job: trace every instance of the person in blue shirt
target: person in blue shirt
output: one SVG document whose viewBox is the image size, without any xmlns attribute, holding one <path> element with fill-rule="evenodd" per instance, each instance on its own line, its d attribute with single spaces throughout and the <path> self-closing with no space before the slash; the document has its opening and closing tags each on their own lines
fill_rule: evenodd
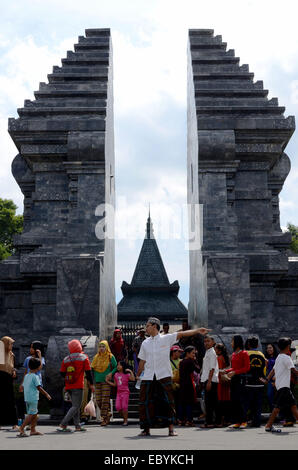
<svg viewBox="0 0 298 470">
<path fill-rule="evenodd" d="M 270 343 L 268 343 L 266 347 L 265 357 L 267 360 L 267 374 L 269 374 L 273 368 L 275 364 L 276 359 L 278 355 L 278 352 L 274 344 Z M 271 413 L 274 407 L 273 405 L 274 401 L 275 390 L 272 379 L 267 385 L 267 396 L 269 404 L 270 410 Z"/>
<path fill-rule="evenodd" d="M 23 384 L 25 377 L 30 371 L 29 362 L 31 358 L 38 358 L 41 362 L 41 366 L 36 373 L 40 380 L 40 385 L 43 386 L 42 374 L 41 370 L 45 365 L 44 352 L 44 348 L 43 344 L 39 341 L 33 341 L 30 345 L 30 355 L 26 357 L 25 362 L 24 360 L 23 367 L 25 368 L 25 372 L 21 383 L 18 390 L 22 393 L 24 391 Z M 18 400 L 17 406 L 18 412 L 18 418 L 24 420 L 25 414 L 26 409 L 24 401 Z"/>
<path fill-rule="evenodd" d="M 40 359 L 41 363 L 41 368 L 35 373 L 39 376 L 41 386 L 43 386 L 41 369 L 45 366 L 44 352 L 44 348 L 43 344 L 39 341 L 33 341 L 30 346 L 30 356 L 27 356 L 24 362 L 23 366 L 25 369 L 25 371 L 22 383 L 19 388 L 20 392 L 23 392 L 23 382 L 26 375 L 26 374 L 30 372 L 29 365 L 29 361 L 32 357 Z"/>
<path fill-rule="evenodd" d="M 38 408 L 39 392 L 45 395 L 48 400 L 51 400 L 51 396 L 41 387 L 40 383 L 40 379 L 37 374 L 41 367 L 41 363 L 40 359 L 32 357 L 29 361 L 29 367 L 30 371 L 25 376 L 23 384 L 24 393 L 24 397 L 26 405 L 27 415 L 23 423 L 19 428 L 20 432 L 16 437 L 28 437 L 28 434 L 25 433 L 25 428 L 28 424 L 30 427 L 30 435 L 43 435 L 36 430 L 36 426 L 38 417 Z"/>
</svg>

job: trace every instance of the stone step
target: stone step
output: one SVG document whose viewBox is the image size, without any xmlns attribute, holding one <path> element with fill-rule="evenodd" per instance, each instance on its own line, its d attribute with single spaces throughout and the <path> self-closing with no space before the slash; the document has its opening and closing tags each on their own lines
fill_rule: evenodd
<svg viewBox="0 0 298 470">
<path fill-rule="evenodd" d="M 16 132 L 57 132 L 80 131 L 104 131 L 106 124 L 105 119 L 101 117 L 90 117 L 86 119 L 78 117 L 71 120 L 67 119 L 50 117 L 42 119 L 26 118 L 21 119 L 9 118 L 9 132 L 13 133 Z"/>
<path fill-rule="evenodd" d="M 81 98 L 86 97 L 86 99 L 94 97 L 95 98 L 106 98 L 107 96 L 107 92 L 105 91 L 95 91 L 71 90 L 63 90 L 49 89 L 47 92 L 46 90 L 38 91 L 34 92 L 34 94 L 37 99 L 37 100 L 45 98 L 53 99 L 60 98 L 68 97 L 71 98 Z"/>
<path fill-rule="evenodd" d="M 214 35 L 214 29 L 207 28 L 202 29 L 198 28 L 200 29 L 189 29 L 189 36 L 190 38 L 200 36 L 204 36 L 213 37 Z"/>
<path fill-rule="evenodd" d="M 206 74 L 217 74 L 215 75 L 222 74 L 230 73 L 235 74 L 241 74 L 244 72 L 249 72 L 249 70 L 248 65 L 245 64 L 241 66 L 238 65 L 233 63 L 223 64 L 213 63 L 215 64 L 197 64 L 193 65 L 193 73 L 195 76 L 199 74 L 199 75 Z"/>
<path fill-rule="evenodd" d="M 278 106 L 278 101 L 275 97 L 270 100 L 262 96 L 258 97 L 245 97 L 241 96 L 237 97 L 216 97 L 218 96 L 208 97 L 202 96 L 195 99 L 196 107 L 207 106 L 217 107 L 220 106 L 244 106 L 267 107 L 273 107 Z"/>
<path fill-rule="evenodd" d="M 192 62 L 193 66 L 196 65 L 208 65 L 213 66 L 221 64 L 221 65 L 232 64 L 239 64 L 241 58 L 237 57 L 229 56 L 224 55 L 220 57 L 216 56 L 211 57 L 209 56 L 203 56 L 203 57 L 200 55 L 196 57 L 195 58 L 192 54 Z"/>
<path fill-rule="evenodd" d="M 224 90 L 231 91 L 240 89 L 247 90 L 263 90 L 263 82 L 261 81 L 254 82 L 251 80 L 241 80 L 231 79 L 227 80 L 222 79 L 218 80 L 199 80 L 194 82 L 195 93 L 198 90 L 208 90 L 208 91 L 221 89 L 220 90 L 226 89 Z"/>
<path fill-rule="evenodd" d="M 209 35 L 193 34 L 189 34 L 189 40 L 192 46 L 193 45 L 211 45 L 211 46 L 216 45 L 220 45 L 227 44 L 222 42 L 222 37 L 221 35 L 213 36 Z"/>
<path fill-rule="evenodd" d="M 48 89 L 53 90 L 63 90 L 68 91 L 73 90 L 78 91 L 97 92 L 103 90 L 107 90 L 107 82 L 88 83 L 77 82 L 79 83 L 74 83 L 70 81 L 71 82 L 64 83 L 66 82 L 59 82 L 50 84 L 48 83 L 41 82 L 39 87 L 39 91 L 48 90 Z"/>
<path fill-rule="evenodd" d="M 235 56 L 235 50 L 233 49 L 226 50 L 220 49 L 194 49 L 192 50 L 191 51 L 191 55 L 192 59 L 201 59 L 220 60 L 226 58 L 234 58 Z"/>
<path fill-rule="evenodd" d="M 214 115 L 215 114 L 223 114 L 221 115 L 230 114 L 264 114 L 279 115 L 284 113 L 286 107 L 272 106 L 263 107 L 245 106 L 217 106 L 215 102 L 214 106 L 208 106 L 204 107 L 200 106 L 197 109 L 197 115 L 208 114 Z"/>
<path fill-rule="evenodd" d="M 49 83 L 60 82 L 64 82 L 69 81 L 73 82 L 90 81 L 107 81 L 108 79 L 108 69 L 105 71 L 103 68 L 102 72 L 94 73 L 75 73 L 71 72 L 69 73 L 65 71 L 64 71 L 60 73 L 56 73 L 48 74 L 48 77 Z"/>
<path fill-rule="evenodd" d="M 248 89 L 217 89 L 219 88 L 211 89 L 208 88 L 204 89 L 198 89 L 196 86 L 195 93 L 195 97 L 201 96 L 216 97 L 242 97 L 266 97 L 270 91 L 263 89 L 252 89 L 254 88 Z"/>
<path fill-rule="evenodd" d="M 24 100 L 24 106 L 27 107 L 72 107 L 76 106 L 81 107 L 106 107 L 107 102 L 106 99 L 95 98 L 88 95 L 84 98 L 80 96 L 76 96 L 67 98 L 52 95 L 48 97 L 39 96 L 37 100 Z"/>
<path fill-rule="evenodd" d="M 203 81 L 210 80 L 208 81 L 223 80 L 252 80 L 254 76 L 254 73 L 244 72 L 239 72 L 217 72 L 203 73 L 195 72 L 193 73 L 193 77 L 194 81 Z"/>
<path fill-rule="evenodd" d="M 191 42 L 190 47 L 190 48 L 191 51 L 204 49 L 207 51 L 212 50 L 221 50 L 226 51 L 227 43 L 215 44 L 209 44 L 195 43 Z"/>
<path fill-rule="evenodd" d="M 87 28 L 85 31 L 85 35 L 87 38 L 96 37 L 110 37 L 111 33 L 111 32 L 110 28 Z M 84 36 L 81 37 L 85 38 Z M 80 40 L 80 35 L 79 38 Z"/>
<path fill-rule="evenodd" d="M 81 45 L 81 43 L 86 43 L 90 44 L 95 43 L 95 44 L 100 43 L 102 43 L 106 41 L 109 41 L 111 35 L 109 33 L 105 34 L 99 34 L 82 36 L 78 36 L 78 41 Z"/>
<path fill-rule="evenodd" d="M 107 41 L 100 43 L 96 44 L 88 43 L 84 44 L 84 43 L 75 44 L 74 47 L 75 52 L 87 51 L 96 53 L 96 51 L 101 51 L 105 50 L 108 51 L 110 46 L 110 42 L 108 41 Z"/>
<path fill-rule="evenodd" d="M 77 60 L 84 59 L 105 59 L 110 57 L 109 51 L 105 52 L 106 51 L 98 51 L 95 53 L 87 51 L 83 52 L 79 52 L 69 51 L 71 50 L 67 51 L 67 55 L 66 58 L 63 58 L 62 61 L 69 59 L 79 59 Z"/>
<path fill-rule="evenodd" d="M 224 120 L 221 116 L 213 116 L 203 115 L 197 117 L 197 126 L 198 130 L 206 130 L 210 129 L 217 130 L 235 129 L 235 131 L 247 129 L 253 129 L 254 132 L 263 132 L 267 131 L 270 132 L 274 131 L 276 138 L 279 133 L 284 140 L 286 136 L 293 133 L 295 122 L 293 116 L 288 116 L 287 118 L 279 116 L 245 116 L 241 119 L 237 116 L 232 116 L 234 115 L 226 116 Z"/>
<path fill-rule="evenodd" d="M 75 56 L 70 58 L 66 58 L 61 60 L 63 66 L 70 65 L 70 66 L 77 65 L 109 65 L 109 57 L 94 57 L 94 53 L 91 57 L 86 57 L 85 55 L 81 55 L 84 57 L 77 57 Z"/>
<path fill-rule="evenodd" d="M 106 107 L 85 107 L 81 106 L 73 107 L 67 106 L 61 107 L 55 106 L 57 107 L 37 107 L 19 108 L 17 111 L 19 116 L 46 117 L 52 115 L 85 115 L 95 114 L 105 116 L 106 114 Z"/>
<path fill-rule="evenodd" d="M 62 67 L 56 66 L 53 67 L 53 74 L 93 74 L 91 75 L 98 74 L 106 74 L 108 70 L 107 65 L 109 64 L 107 63 L 108 64 L 103 66 L 85 65 L 66 65 Z"/>
<path fill-rule="evenodd" d="M 94 83 L 94 81 L 88 82 L 79 82 L 75 83 L 70 81 L 66 82 L 55 82 L 50 84 L 46 83 L 40 83 L 39 90 L 34 92 L 34 94 L 37 99 L 41 97 L 45 98 L 60 97 L 60 98 L 69 97 L 90 97 L 107 98 L 107 82 L 98 82 Z"/>
</svg>

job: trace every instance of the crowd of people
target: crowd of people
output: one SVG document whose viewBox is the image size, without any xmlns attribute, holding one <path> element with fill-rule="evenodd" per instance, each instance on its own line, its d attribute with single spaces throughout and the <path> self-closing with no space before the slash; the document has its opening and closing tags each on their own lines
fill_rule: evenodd
<svg viewBox="0 0 298 470">
<path fill-rule="evenodd" d="M 279 414 L 285 427 L 293 425 L 298 418 L 294 390 L 298 373 L 291 358 L 291 338 L 280 338 L 276 343 L 267 344 L 264 353 L 257 336 L 250 336 L 245 343 L 241 335 L 233 336 L 231 342 L 232 355 L 228 354 L 226 345 L 216 342 L 210 331 L 205 328 L 190 329 L 187 320 L 183 321 L 181 329 L 171 334 L 169 324 L 161 324 L 159 319 L 152 317 L 147 320 L 146 327 L 139 330 L 130 347 L 126 345 L 120 328 L 116 328 L 110 341 L 104 339 L 99 341 L 97 353 L 89 359 L 80 341 L 75 338 L 68 343 L 68 352 L 61 364 L 60 373 L 63 380 L 64 414 L 57 429 L 59 433 L 73 432 L 69 425 L 73 423 L 75 432 L 84 432 L 87 428 L 82 424 L 90 419 L 90 408 L 86 405 L 94 402 L 100 411 L 100 426 L 108 426 L 111 418 L 111 398 L 115 398 L 116 409 L 123 416 L 123 425 L 128 426 L 128 409 L 130 393 L 129 382 L 136 382 L 139 393 L 139 416 L 141 436 L 149 436 L 152 427 L 168 427 L 170 436 L 176 436 L 175 425 L 179 427 L 193 427 L 199 425 L 203 429 L 228 426 L 233 429 L 244 429 L 248 426 L 260 428 L 265 399 L 270 415 L 264 430 L 272 432 L 281 432 L 273 424 Z M 43 434 L 37 430 L 39 393 L 51 401 L 51 397 L 43 387 L 41 370 L 45 367 L 44 348 L 40 341 L 33 341 L 23 365 L 25 371 L 19 386 L 19 392 L 23 393 L 26 412 L 22 413 L 16 403 L 14 385 L 17 376 L 13 351 L 14 340 L 7 336 L 0 339 L 0 426 L 12 426 L 17 432 L 18 438 L 23 436 Z M 194 415 L 199 417 L 196 425 Z"/>
</svg>

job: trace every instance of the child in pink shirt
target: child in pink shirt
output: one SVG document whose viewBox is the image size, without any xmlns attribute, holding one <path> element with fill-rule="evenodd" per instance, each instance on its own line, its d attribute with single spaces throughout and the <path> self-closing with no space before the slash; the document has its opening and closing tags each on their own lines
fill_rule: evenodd
<svg viewBox="0 0 298 470">
<path fill-rule="evenodd" d="M 117 411 L 123 416 L 123 426 L 128 426 L 128 409 L 129 395 L 130 393 L 128 384 L 129 380 L 134 381 L 135 379 L 133 372 L 127 368 L 125 361 L 119 361 L 117 365 L 117 371 L 114 375 L 114 381 L 112 382 L 106 378 L 106 382 L 112 386 L 117 387 L 116 406 Z"/>
</svg>

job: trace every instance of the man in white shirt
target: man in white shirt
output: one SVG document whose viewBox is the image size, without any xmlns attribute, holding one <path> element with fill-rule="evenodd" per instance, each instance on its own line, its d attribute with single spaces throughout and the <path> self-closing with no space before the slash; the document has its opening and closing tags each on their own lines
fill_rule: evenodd
<svg viewBox="0 0 298 470">
<path fill-rule="evenodd" d="M 172 383 L 172 372 L 170 360 L 170 349 L 173 344 L 177 342 L 180 338 L 200 334 L 205 335 L 209 330 L 205 328 L 200 328 L 192 330 L 182 331 L 164 335 L 160 335 L 160 320 L 154 317 L 150 317 L 147 322 L 146 327 L 146 333 L 150 336 L 142 344 L 138 357 L 140 360 L 137 376 L 137 380 L 143 372 L 140 393 L 140 426 L 142 430 L 141 436 L 150 436 L 150 427 L 153 426 L 157 408 L 156 397 L 161 396 L 164 400 L 159 411 L 160 418 L 167 422 L 169 429 L 169 436 L 176 436 L 174 429 L 175 410 Z M 161 388 L 162 393 L 156 393 L 157 388 Z"/>
<path fill-rule="evenodd" d="M 265 380 L 259 379 L 264 383 L 268 383 L 275 373 L 275 384 L 277 392 L 274 399 L 274 408 L 264 429 L 269 432 L 281 432 L 280 428 L 275 428 L 273 424 L 280 411 L 280 409 L 286 406 L 290 406 L 291 410 L 297 421 L 298 418 L 298 411 L 295 399 L 290 388 L 291 373 L 294 373 L 297 377 L 298 373 L 289 354 L 291 343 L 291 338 L 280 338 L 278 342 L 278 348 L 280 349 L 280 353 L 277 357 L 274 367 Z"/>
<path fill-rule="evenodd" d="M 214 423 L 215 413 L 217 409 L 218 404 L 217 395 L 218 378 L 219 370 L 217 358 L 217 355 L 214 348 L 215 342 L 213 337 L 209 336 L 205 336 L 204 340 L 204 344 L 206 351 L 203 360 L 202 371 L 200 379 L 205 391 L 205 403 L 206 411 L 205 424 L 200 427 L 205 428 L 214 428 Z"/>
</svg>

